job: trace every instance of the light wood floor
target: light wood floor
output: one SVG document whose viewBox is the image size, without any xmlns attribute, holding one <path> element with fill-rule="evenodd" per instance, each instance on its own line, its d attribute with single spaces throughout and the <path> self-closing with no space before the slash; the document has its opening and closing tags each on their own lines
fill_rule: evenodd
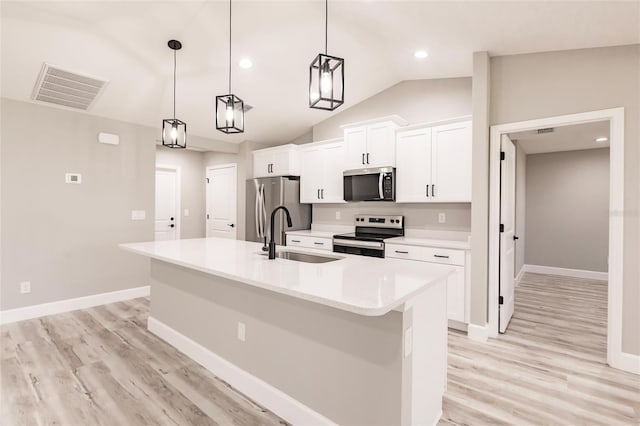
<svg viewBox="0 0 640 426">
<path fill-rule="evenodd" d="M 78 425 L 210 425 L 273 425 L 285 423 L 272 413 L 259 407 L 173 348 L 147 331 L 148 299 L 137 299 L 89 309 L 1 326 L 2 380 L 0 390 L 0 425 L 43 424 Z M 606 282 L 527 274 L 516 291 L 516 311 L 506 335 L 483 344 L 471 341 L 464 334 L 451 331 L 449 335 L 449 378 L 441 424 L 479 425 L 492 424 L 564 424 L 568 425 L 613 424 L 640 424 L 640 377 L 606 367 Z"/>
<path fill-rule="evenodd" d="M 516 290 L 515 312 L 506 333 L 486 343 L 472 342 L 462 333 L 449 332 L 448 388 L 444 400 L 444 413 L 440 424 L 509 424 L 518 425 L 533 424 L 596 425 L 640 424 L 640 376 L 613 369 L 606 365 L 607 282 L 528 273 L 524 276 Z"/>
</svg>

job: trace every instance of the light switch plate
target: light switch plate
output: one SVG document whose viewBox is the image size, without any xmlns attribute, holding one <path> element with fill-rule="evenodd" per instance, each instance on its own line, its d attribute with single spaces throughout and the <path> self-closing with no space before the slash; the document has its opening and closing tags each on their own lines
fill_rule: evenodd
<svg viewBox="0 0 640 426">
<path fill-rule="evenodd" d="M 183 215 L 186 217 L 190 216 L 189 215 L 189 209 L 184 209 Z"/>
<path fill-rule="evenodd" d="M 441 223 L 446 223 L 446 214 L 443 212 L 442 212 L 438 214 L 438 222 Z"/>
<path fill-rule="evenodd" d="M 336 211 L 335 215 L 335 219 L 338 220 L 342 219 L 341 218 L 341 213 L 340 211 Z"/>
<path fill-rule="evenodd" d="M 131 213 L 131 220 L 145 220 L 146 218 L 146 211 L 142 210 L 132 210 Z"/>
<path fill-rule="evenodd" d="M 244 342 L 246 337 L 246 327 L 244 323 L 240 322 L 238 322 L 237 337 L 240 341 Z"/>
</svg>

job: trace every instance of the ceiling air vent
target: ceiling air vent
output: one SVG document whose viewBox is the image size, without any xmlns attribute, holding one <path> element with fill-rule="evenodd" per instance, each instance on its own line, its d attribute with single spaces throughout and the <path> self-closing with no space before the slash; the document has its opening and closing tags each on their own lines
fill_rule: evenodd
<svg viewBox="0 0 640 426">
<path fill-rule="evenodd" d="M 555 129 L 553 128 L 540 128 L 542 129 L 537 129 L 536 132 L 538 134 L 553 133 Z"/>
<path fill-rule="evenodd" d="M 32 94 L 32 99 L 43 102 L 51 103 L 82 110 L 87 110 L 91 107 L 95 100 L 102 92 L 107 82 L 97 78 L 69 71 L 44 63 L 41 70 Z"/>
</svg>

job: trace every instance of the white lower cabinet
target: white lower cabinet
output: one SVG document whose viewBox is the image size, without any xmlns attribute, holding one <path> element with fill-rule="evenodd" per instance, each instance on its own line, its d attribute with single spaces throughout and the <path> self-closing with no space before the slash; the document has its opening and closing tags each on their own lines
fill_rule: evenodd
<svg viewBox="0 0 640 426">
<path fill-rule="evenodd" d="M 322 250 L 333 251 L 333 246 L 332 239 L 328 238 L 309 236 L 294 235 L 288 234 L 286 236 L 286 246 L 297 247 L 310 248 Z"/>
<path fill-rule="evenodd" d="M 409 245 L 385 243 L 385 257 L 444 264 L 450 265 L 455 271 L 448 279 L 447 284 L 447 305 L 448 319 L 462 323 L 469 323 L 467 306 L 468 294 L 468 280 L 465 268 L 470 267 L 468 253 L 463 250 L 447 249 Z"/>
</svg>

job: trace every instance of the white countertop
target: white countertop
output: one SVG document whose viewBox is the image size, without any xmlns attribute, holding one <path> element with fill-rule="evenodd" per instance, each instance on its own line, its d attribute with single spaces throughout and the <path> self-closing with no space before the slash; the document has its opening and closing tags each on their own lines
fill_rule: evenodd
<svg viewBox="0 0 640 426">
<path fill-rule="evenodd" d="M 385 259 L 325 252 L 306 249 L 302 250 L 290 248 L 285 250 L 340 257 L 340 260 L 321 264 L 314 264 L 282 259 L 269 260 L 260 250 L 261 244 L 253 242 L 213 238 L 121 244 L 122 249 L 152 258 L 290 296 L 366 316 L 380 316 L 400 306 L 427 288 L 445 278 L 454 271 L 452 267 L 422 262 L 410 262 L 400 259 Z"/>
</svg>

